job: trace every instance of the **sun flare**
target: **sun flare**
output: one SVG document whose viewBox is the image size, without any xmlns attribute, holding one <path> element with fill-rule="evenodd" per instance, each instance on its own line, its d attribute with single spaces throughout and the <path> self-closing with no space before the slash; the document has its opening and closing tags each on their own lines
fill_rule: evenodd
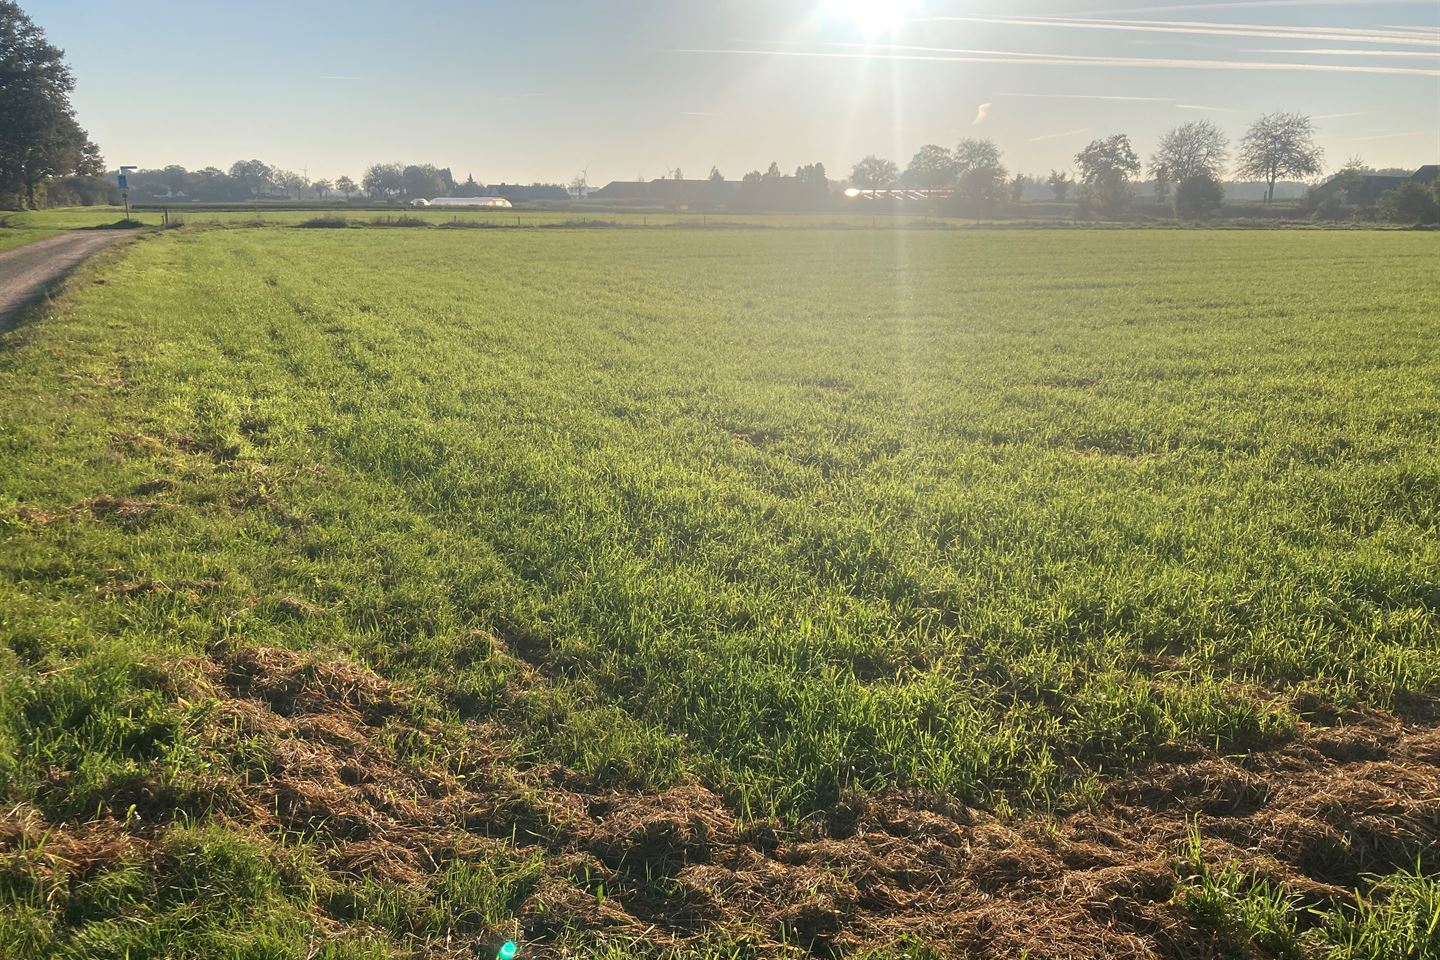
<svg viewBox="0 0 1440 960">
<path fill-rule="evenodd" d="M 824 0 L 824 8 L 827 14 L 835 19 L 848 22 L 854 26 L 867 37 L 875 37 L 897 31 L 914 10 L 916 0 Z"/>
</svg>

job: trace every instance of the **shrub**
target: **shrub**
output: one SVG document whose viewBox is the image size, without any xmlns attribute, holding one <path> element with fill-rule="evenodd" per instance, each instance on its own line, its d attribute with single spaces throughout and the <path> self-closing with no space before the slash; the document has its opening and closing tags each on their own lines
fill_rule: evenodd
<svg viewBox="0 0 1440 960">
<path fill-rule="evenodd" d="M 370 222 L 371 226 L 384 227 L 428 228 L 434 225 L 428 220 L 404 215 L 394 217 L 374 217 Z"/>
<path fill-rule="evenodd" d="M 1409 181 L 1380 197 L 1378 212 L 1381 219 L 1391 222 L 1409 224 L 1425 224 L 1440 223 L 1440 201 L 1433 186 L 1429 189 L 1414 181 Z"/>
<path fill-rule="evenodd" d="M 1186 220 L 1197 220 L 1206 219 L 1218 213 L 1223 203 L 1223 189 L 1219 181 L 1208 174 L 1197 174 L 1180 182 L 1177 188 L 1174 201 L 1176 216 Z"/>
</svg>

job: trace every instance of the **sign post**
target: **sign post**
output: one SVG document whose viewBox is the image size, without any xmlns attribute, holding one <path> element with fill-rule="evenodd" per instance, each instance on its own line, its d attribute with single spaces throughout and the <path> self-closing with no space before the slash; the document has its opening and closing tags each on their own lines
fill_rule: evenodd
<svg viewBox="0 0 1440 960">
<path fill-rule="evenodd" d="M 122 196 L 125 207 L 125 218 L 128 222 L 130 218 L 130 210 L 128 200 L 128 178 L 127 174 L 132 171 L 138 168 L 134 166 L 120 166 L 118 176 L 118 183 Z"/>
</svg>

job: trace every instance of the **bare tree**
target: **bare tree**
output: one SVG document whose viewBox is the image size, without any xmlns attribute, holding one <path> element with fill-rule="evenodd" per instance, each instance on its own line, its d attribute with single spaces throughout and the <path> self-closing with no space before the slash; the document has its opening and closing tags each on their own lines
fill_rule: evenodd
<svg viewBox="0 0 1440 960">
<path fill-rule="evenodd" d="M 569 185 L 569 191 L 572 197 L 579 199 L 583 199 L 589 196 L 588 168 L 582 168 L 578 174 L 573 178 Z"/>
<path fill-rule="evenodd" d="M 1268 183 L 1267 202 L 1273 202 L 1275 183 L 1285 177 L 1303 178 L 1317 176 L 1323 169 L 1323 151 L 1314 141 L 1315 129 L 1310 117 L 1297 113 L 1276 113 L 1263 116 L 1254 123 L 1241 141 L 1239 156 L 1238 174 Z"/>
<path fill-rule="evenodd" d="M 1169 183 L 1178 183 L 1197 176 L 1208 176 L 1217 180 L 1223 175 L 1228 155 L 1229 141 L 1221 129 L 1211 121 L 1202 120 L 1187 123 L 1172 129 L 1163 135 L 1149 163 L 1152 176 Z"/>
<path fill-rule="evenodd" d="M 335 183 L 335 189 L 342 193 L 348 202 L 351 195 L 358 191 L 358 187 L 354 181 L 348 176 L 341 176 Z"/>
</svg>

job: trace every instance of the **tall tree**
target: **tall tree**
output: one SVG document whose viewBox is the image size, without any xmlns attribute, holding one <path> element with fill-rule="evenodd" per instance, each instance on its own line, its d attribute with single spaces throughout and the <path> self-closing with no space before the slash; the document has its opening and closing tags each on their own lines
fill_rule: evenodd
<svg viewBox="0 0 1440 960">
<path fill-rule="evenodd" d="M 819 186 L 828 190 L 828 176 L 823 163 L 818 163 L 804 165 L 796 169 L 795 177 L 803 183 L 811 187 Z"/>
<path fill-rule="evenodd" d="M 362 179 L 362 187 L 372 197 L 378 199 L 389 199 L 399 194 L 404 189 L 404 167 L 398 163 L 374 164 L 367 169 Z"/>
<path fill-rule="evenodd" d="M 955 159 L 949 150 L 939 145 L 928 144 L 921 147 L 914 156 L 905 172 L 904 176 L 909 185 L 917 189 L 928 191 L 934 191 L 953 186 L 956 176 Z"/>
<path fill-rule="evenodd" d="M 1001 162 L 1002 153 L 994 141 L 970 138 L 961 141 L 953 155 L 958 200 L 967 212 L 976 215 L 988 215 L 1004 200 L 1007 172 Z"/>
<path fill-rule="evenodd" d="M 722 182 L 726 179 L 723 174 L 719 169 L 718 166 L 712 166 L 708 179 L 713 182 Z"/>
<path fill-rule="evenodd" d="M 899 169 L 894 162 L 871 154 L 856 163 L 852 169 L 850 180 L 852 186 L 862 189 L 871 190 L 881 189 L 892 185 L 899 176 Z"/>
<path fill-rule="evenodd" d="M 1323 170 L 1323 150 L 1314 142 L 1315 130 L 1310 117 L 1301 114 L 1284 112 L 1265 115 L 1258 119 L 1241 140 L 1238 162 L 1238 174 L 1267 183 L 1267 202 L 1273 202 L 1275 183 L 1282 178 L 1306 178 L 1316 176 Z"/>
<path fill-rule="evenodd" d="M 427 199 L 444 195 L 446 191 L 443 176 L 432 164 L 416 165 L 412 164 L 404 167 L 401 173 L 401 191 L 407 199 Z"/>
<path fill-rule="evenodd" d="M 258 196 L 274 184 L 277 172 L 275 168 L 258 160 L 241 161 L 235 163 L 230 167 L 229 176 L 236 184 L 249 193 Z"/>
<path fill-rule="evenodd" d="M 349 176 L 342 176 L 335 181 L 335 189 L 342 193 L 348 202 L 351 195 L 358 191 L 358 185 Z"/>
<path fill-rule="evenodd" d="M 304 190 L 310 186 L 309 180 L 301 174 L 293 171 L 276 171 L 274 179 L 277 184 L 285 189 L 288 198 L 298 200 L 303 198 Z"/>
<path fill-rule="evenodd" d="M 1177 183 L 1202 175 L 1218 180 L 1223 175 L 1228 157 L 1229 140 L 1221 129 L 1211 121 L 1203 120 L 1186 123 L 1170 130 L 1162 136 L 1149 164 L 1152 176 L 1167 183 Z"/>
<path fill-rule="evenodd" d="M 75 83 L 61 50 L 48 42 L 42 32 L 15 2 L 0 0 L 0 194 L 15 200 L 23 193 L 27 205 L 34 207 L 37 193 L 50 179 L 104 166 L 97 149 L 77 122 L 69 99 Z"/>
<path fill-rule="evenodd" d="M 80 151 L 80 156 L 75 169 L 76 175 L 84 177 L 102 177 L 106 172 L 106 167 L 104 159 L 97 145 L 87 139 Z"/>
<path fill-rule="evenodd" d="M 1068 173 L 1052 169 L 1051 173 L 1046 182 L 1051 188 L 1056 202 L 1064 202 L 1068 197 L 1070 189 L 1073 183 Z"/>
<path fill-rule="evenodd" d="M 812 163 L 797 168 L 795 176 L 803 188 L 799 203 L 808 208 L 823 209 L 829 199 L 829 185 L 828 174 L 822 162 Z"/>
<path fill-rule="evenodd" d="M 1122 212 L 1128 203 L 1131 195 L 1131 180 L 1141 172 L 1142 165 L 1127 136 L 1121 134 L 1093 141 L 1074 158 L 1080 172 L 1081 202 L 1088 209 L 1103 216 L 1115 216 Z"/>
<path fill-rule="evenodd" d="M 1025 190 L 1031 181 L 1030 178 L 1022 174 L 1017 174 L 1010 182 L 1009 186 L 1011 203 L 1020 204 L 1024 199 Z"/>
</svg>

